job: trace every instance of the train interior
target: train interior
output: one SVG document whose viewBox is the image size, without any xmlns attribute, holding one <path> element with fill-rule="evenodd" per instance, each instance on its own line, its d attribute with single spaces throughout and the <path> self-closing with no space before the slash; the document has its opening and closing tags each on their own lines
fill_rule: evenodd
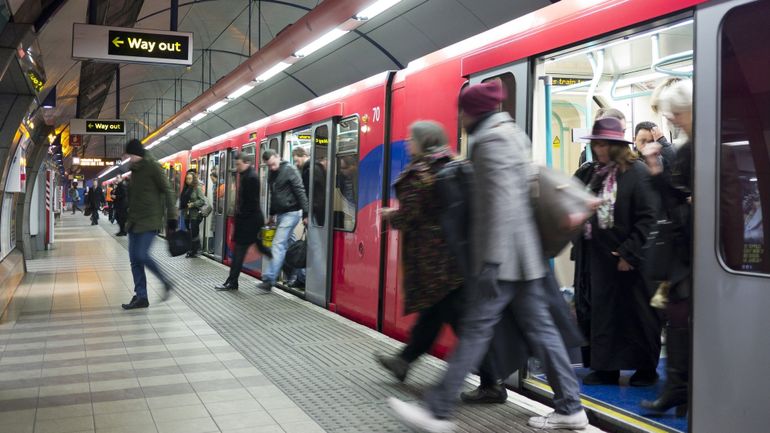
<svg viewBox="0 0 770 433">
<path fill-rule="evenodd" d="M 577 169 L 587 141 L 580 138 L 589 134 L 599 108 L 614 108 L 620 110 L 626 117 L 625 138 L 633 142 L 635 125 L 643 121 L 653 121 L 674 146 L 683 143 L 684 136 L 664 118 L 649 107 L 653 89 L 671 77 L 690 78 L 693 72 L 693 21 L 689 17 L 638 29 L 587 43 L 538 58 L 535 65 L 535 77 L 549 77 L 552 83 L 549 90 L 542 79 L 533 85 L 535 92 L 533 103 L 533 154 L 535 159 L 572 175 Z M 642 399 L 654 399 L 661 389 L 665 379 L 665 347 L 658 366 L 660 379 L 655 386 L 638 388 L 628 386 L 627 378 L 634 372 L 621 372 L 621 386 L 582 386 L 583 395 L 588 402 L 605 407 L 610 416 L 627 418 L 634 424 L 652 426 L 660 431 L 678 430 L 687 432 L 687 418 L 676 418 L 673 413 L 651 418 L 642 412 L 639 403 Z M 574 265 L 568 248 L 553 260 L 555 271 L 566 298 L 573 298 Z M 530 364 L 530 374 L 524 385 L 541 391 L 547 387 L 535 361 Z M 580 353 L 572 356 L 580 379 L 590 371 L 582 367 Z M 547 105 L 546 94 L 550 90 L 550 111 Z M 545 124 L 550 116 L 550 128 Z M 591 160 L 590 149 L 586 158 Z"/>
</svg>

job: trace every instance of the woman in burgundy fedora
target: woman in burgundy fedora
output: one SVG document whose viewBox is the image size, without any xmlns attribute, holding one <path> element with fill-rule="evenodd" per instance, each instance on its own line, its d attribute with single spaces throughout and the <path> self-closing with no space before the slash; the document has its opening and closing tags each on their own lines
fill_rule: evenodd
<svg viewBox="0 0 770 433">
<path fill-rule="evenodd" d="M 600 118 L 594 123 L 592 134 L 584 138 L 589 139 L 594 162 L 584 164 L 575 175 L 603 201 L 595 215 L 586 223 L 583 235 L 576 243 L 576 306 L 579 325 L 591 344 L 583 352 L 583 363 L 593 371 L 582 379 L 585 385 L 619 384 L 620 370 L 636 370 L 629 382 L 631 386 L 650 386 L 657 381 L 656 369 L 661 347 L 660 342 L 661 324 L 658 314 L 649 304 L 652 293 L 641 272 L 644 245 L 658 213 L 659 201 L 650 184 L 650 174 L 644 163 L 637 159 L 624 136 L 621 122 L 613 118 Z"/>
</svg>

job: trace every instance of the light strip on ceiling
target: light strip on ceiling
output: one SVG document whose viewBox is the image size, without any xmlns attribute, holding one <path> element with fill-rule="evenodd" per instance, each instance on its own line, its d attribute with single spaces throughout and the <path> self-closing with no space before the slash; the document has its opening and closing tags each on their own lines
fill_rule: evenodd
<svg viewBox="0 0 770 433">
<path fill-rule="evenodd" d="M 194 122 L 196 122 L 202 119 L 208 115 L 208 112 L 204 111 L 202 112 L 197 114 L 190 119 Z"/>
<path fill-rule="evenodd" d="M 286 69 L 292 65 L 289 63 L 284 62 L 280 62 L 262 74 L 258 76 L 255 80 L 260 83 L 268 80 Z"/>
<path fill-rule="evenodd" d="M 357 14 L 356 14 L 354 18 L 361 21 L 365 20 L 369 20 L 373 18 L 401 1 L 402 0 L 379 0 L 373 4 Z"/>
<path fill-rule="evenodd" d="M 254 84 L 250 83 L 243 86 L 236 90 L 227 97 L 227 99 L 232 100 L 236 99 L 241 96 L 247 93 L 254 88 Z"/>
<path fill-rule="evenodd" d="M 226 105 L 230 102 L 228 99 L 224 99 L 212 105 L 205 110 L 206 111 L 210 113 L 214 112 L 218 110 Z"/>
<path fill-rule="evenodd" d="M 305 57 L 311 54 L 338 39 L 348 33 L 348 31 L 339 29 L 333 29 L 309 44 L 292 54 L 296 57 L 300 58 Z"/>
</svg>

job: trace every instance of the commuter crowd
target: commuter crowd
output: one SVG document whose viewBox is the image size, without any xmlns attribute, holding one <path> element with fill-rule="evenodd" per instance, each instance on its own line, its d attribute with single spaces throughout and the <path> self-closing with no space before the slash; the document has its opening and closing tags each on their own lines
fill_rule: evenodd
<svg viewBox="0 0 770 433">
<path fill-rule="evenodd" d="M 460 160 L 451 150 L 442 124 L 421 120 L 410 125 L 407 146 L 410 161 L 393 184 L 399 208 L 381 208 L 381 219 L 402 234 L 404 314 L 418 313 L 407 344 L 398 354 L 376 354 L 378 362 L 398 380 L 405 381 L 414 362 L 430 350 L 444 324 L 450 325 L 459 339 L 441 381 L 425 392 L 420 405 L 389 399 L 389 405 L 398 419 L 421 431 L 448 433 L 460 390 L 468 373 L 479 373 L 479 388 L 459 395 L 468 404 L 504 403 L 508 396 L 503 381 L 533 355 L 541 360 L 554 395 L 554 413 L 529 419 L 530 426 L 545 429 L 583 429 L 589 422 L 580 400 L 580 385 L 567 351 L 580 347 L 583 364 L 592 371 L 581 379 L 584 385 L 619 385 L 621 370 L 634 370 L 628 385 L 641 387 L 655 385 L 664 327 L 667 355 L 665 387 L 657 400 L 639 402 L 647 410 L 662 413 L 676 406 L 679 417 L 685 414 L 688 392 L 692 173 L 692 83 L 672 78 L 657 88 L 652 97 L 652 110 L 666 118 L 679 131 L 677 146 L 669 142 L 655 123 L 647 121 L 635 125 L 633 141 L 625 140 L 626 120 L 622 112 L 609 108 L 598 111 L 575 177 L 587 198 L 563 223 L 573 233 L 571 258 L 575 263 L 574 279 L 576 324 L 554 276 L 532 198 L 533 168 L 529 138 L 500 107 L 508 92 L 499 80 L 468 86 L 460 96 L 461 123 L 468 135 L 468 161 Z M 244 260 L 252 246 L 267 259 L 259 289 L 269 292 L 283 272 L 289 287 L 305 288 L 305 269 L 285 265 L 287 252 L 310 215 L 323 227 L 325 215 L 325 196 L 309 192 L 326 190 L 326 158 L 313 161 L 305 148 L 294 148 L 292 165 L 270 148 L 262 153 L 270 199 L 265 216 L 260 205 L 260 181 L 253 156 L 241 153 L 234 156 L 238 182 L 230 273 L 218 291 L 236 291 Z M 186 172 L 181 193 L 177 198 L 162 168 L 137 139 L 126 144 L 125 153 L 131 161 L 131 180 L 119 178 L 104 191 L 96 181 L 85 194 L 85 210 L 95 225 L 104 204 L 110 221 L 119 223 L 118 236 L 128 236 L 134 295 L 123 309 L 148 308 L 146 268 L 160 279 L 167 297 L 173 285 L 148 252 L 158 232 L 165 228 L 168 239 L 179 230 L 180 216 L 188 239 L 186 257 L 195 258 L 202 249 L 201 224 L 213 209 L 195 168 Z M 81 208 L 75 183 L 68 192 L 73 214 Z M 355 183 L 338 182 L 341 195 L 355 197 Z M 272 226 L 272 243 L 267 247 L 261 232 Z M 221 187 L 212 176 L 213 188 Z"/>
</svg>

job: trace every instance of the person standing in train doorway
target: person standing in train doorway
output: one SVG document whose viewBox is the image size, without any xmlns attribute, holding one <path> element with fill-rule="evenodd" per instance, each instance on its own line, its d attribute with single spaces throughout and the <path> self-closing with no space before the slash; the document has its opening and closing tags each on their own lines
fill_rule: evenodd
<svg viewBox="0 0 770 433">
<path fill-rule="evenodd" d="M 214 288 L 218 291 L 238 290 L 238 280 L 247 251 L 252 244 L 256 244 L 259 251 L 264 255 L 271 257 L 270 251 L 263 247 L 258 238 L 259 232 L 264 223 L 264 216 L 259 205 L 260 189 L 259 178 L 252 166 L 254 161 L 252 156 L 240 153 L 235 158 L 236 169 L 239 173 L 240 185 L 238 189 L 238 196 L 235 221 L 234 238 L 235 247 L 229 275 L 225 283 Z"/>
<path fill-rule="evenodd" d="M 307 226 L 308 200 L 300 176 L 296 169 L 286 161 L 282 161 L 277 153 L 271 149 L 267 149 L 262 155 L 262 159 L 269 169 L 268 182 L 270 190 L 270 222 L 276 222 L 277 228 L 272 243 L 271 250 L 273 257 L 268 263 L 267 268 L 262 277 L 263 282 L 259 288 L 266 290 L 271 290 L 282 267 L 290 238 L 295 228 L 301 220 Z"/>
<path fill-rule="evenodd" d="M 471 275 L 469 298 L 459 332 L 459 340 L 442 380 L 424 395 L 422 406 L 404 402 L 394 398 L 389 399 L 389 405 L 402 422 L 421 431 L 434 432 L 450 432 L 455 425 L 448 420 L 454 409 L 458 394 L 468 373 L 480 364 L 492 340 L 495 326 L 506 308 L 512 308 L 517 323 L 533 353 L 544 362 L 549 383 L 553 387 L 555 412 L 545 416 L 536 416 L 529 419 L 529 426 L 544 429 L 582 429 L 589 423 L 580 401 L 579 386 L 568 356 L 563 337 L 558 330 L 548 304 L 548 266 L 541 247 L 530 201 L 529 176 L 529 140 L 507 113 L 498 111 L 507 94 L 499 80 L 469 86 L 461 94 L 462 122 L 468 132 L 472 163 L 475 175 L 471 206 Z"/>
<path fill-rule="evenodd" d="M 148 154 L 139 140 L 133 139 L 126 144 L 125 153 L 131 161 L 132 180 L 128 189 L 128 213 L 127 224 L 129 247 L 129 254 L 135 294 L 129 303 L 121 305 L 126 310 L 149 307 L 145 269 L 149 269 L 164 285 L 163 299 L 167 298 L 171 289 L 171 283 L 150 255 L 150 249 L 155 238 L 165 222 L 169 233 L 176 230 L 178 222 L 175 195 L 159 163 Z"/>
</svg>

